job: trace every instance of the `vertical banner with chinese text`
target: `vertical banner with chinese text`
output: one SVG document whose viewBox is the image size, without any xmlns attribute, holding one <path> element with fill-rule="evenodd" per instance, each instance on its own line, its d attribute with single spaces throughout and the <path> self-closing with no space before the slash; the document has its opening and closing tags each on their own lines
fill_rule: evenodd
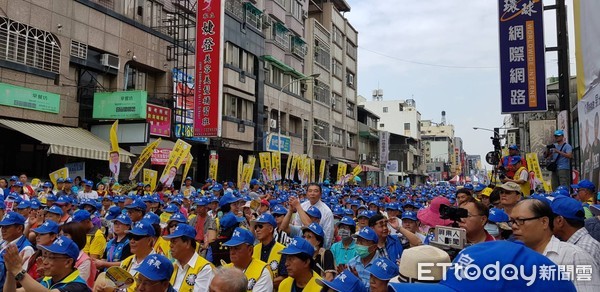
<svg viewBox="0 0 600 292">
<path fill-rule="evenodd" d="M 194 97 L 195 104 L 194 109 L 194 137 L 221 137 L 222 95 L 223 42 L 224 30 L 224 0 L 212 0 L 199 2 L 197 7 L 196 48 L 195 80 Z"/>
<path fill-rule="evenodd" d="M 143 170 L 143 181 L 144 185 L 150 184 L 149 185 L 151 186 L 151 190 L 155 191 L 157 179 L 158 176 L 158 172 L 154 170 L 145 168 Z"/>
<path fill-rule="evenodd" d="M 319 174 L 319 179 L 318 183 L 322 183 L 324 182 L 325 168 L 326 164 L 326 160 L 322 159 L 320 163 Z"/>
<path fill-rule="evenodd" d="M 271 153 L 269 152 L 260 152 L 259 154 L 261 173 L 262 179 L 265 183 L 269 181 L 271 181 L 272 176 L 271 171 Z"/>
<path fill-rule="evenodd" d="M 505 114 L 525 112 L 547 111 L 545 63 L 545 50 L 543 24 L 543 6 L 542 1 L 509 1 L 499 0 L 499 34 L 500 56 L 501 104 L 501 112 Z"/>
<path fill-rule="evenodd" d="M 160 137 L 158 139 L 151 143 L 146 147 L 144 149 L 138 158 L 138 159 L 132 168 L 132 169 L 129 176 L 129 180 L 133 180 L 137 175 L 143 167 L 146 162 L 150 159 L 155 150 L 161 141 Z"/>
<path fill-rule="evenodd" d="M 342 162 L 340 162 L 338 163 L 337 174 L 337 180 L 336 178 L 337 184 L 340 184 L 347 171 L 347 164 Z"/>
<path fill-rule="evenodd" d="M 217 181 L 218 180 L 217 176 L 218 170 L 218 162 L 219 158 L 217 153 L 215 152 L 217 151 L 211 151 L 210 155 L 209 156 L 209 178 L 211 178 L 215 181 Z"/>
<path fill-rule="evenodd" d="M 173 181 L 177 173 L 177 171 L 180 166 L 188 156 L 191 149 L 191 145 L 184 141 L 178 138 L 169 156 L 169 158 L 164 170 L 160 178 L 160 181 L 164 186 L 168 187 L 173 185 Z"/>
<path fill-rule="evenodd" d="M 273 181 L 277 181 L 281 179 L 281 153 L 279 152 L 271 152 L 272 169 L 272 173 L 271 173 Z"/>
</svg>

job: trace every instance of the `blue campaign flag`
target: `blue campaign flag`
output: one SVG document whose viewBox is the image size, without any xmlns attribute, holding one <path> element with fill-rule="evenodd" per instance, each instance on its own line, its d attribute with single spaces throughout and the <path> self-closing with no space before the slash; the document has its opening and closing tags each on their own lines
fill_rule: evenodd
<svg viewBox="0 0 600 292">
<path fill-rule="evenodd" d="M 546 81 L 545 70 L 545 50 L 543 26 L 543 6 L 542 1 L 528 0 L 499 0 L 499 34 L 500 56 L 501 100 L 501 109 L 503 114 L 526 112 L 534 112 L 547 111 Z"/>
</svg>

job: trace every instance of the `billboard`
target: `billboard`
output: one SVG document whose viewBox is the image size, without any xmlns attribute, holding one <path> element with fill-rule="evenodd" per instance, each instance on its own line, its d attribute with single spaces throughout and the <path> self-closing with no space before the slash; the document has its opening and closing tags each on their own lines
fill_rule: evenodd
<svg viewBox="0 0 600 292">
<path fill-rule="evenodd" d="M 205 143 L 208 142 L 207 138 L 197 137 L 194 136 L 194 126 L 193 122 L 194 114 L 194 80 L 193 76 L 188 75 L 184 72 L 174 68 L 172 72 L 173 82 L 174 104 L 173 103 L 175 121 L 174 122 L 174 137 Z"/>
<path fill-rule="evenodd" d="M 94 93 L 93 110 L 92 117 L 95 119 L 146 119 L 147 103 L 147 91 L 122 91 L 120 92 L 98 92 Z"/>
<path fill-rule="evenodd" d="M 600 181 L 600 108 L 600 86 L 596 86 L 591 89 L 578 104 L 578 109 L 580 136 L 580 148 L 581 160 L 580 175 L 581 179 L 587 179 L 593 181 L 597 186 Z"/>
<path fill-rule="evenodd" d="M 224 31 L 224 5 L 225 1 L 204 1 L 202 5 L 199 4 L 197 12 L 195 74 L 194 101 L 195 101 L 193 121 L 194 137 L 221 137 L 222 96 L 223 41 Z"/>
<path fill-rule="evenodd" d="M 577 74 L 577 94 L 580 99 L 593 87 L 600 84 L 600 49 L 600 38 L 597 37 L 600 35 L 600 18 L 598 18 L 598 11 L 600 11 L 600 1 L 588 1 L 574 0 L 575 47 Z"/>
<path fill-rule="evenodd" d="M 150 135 L 165 137 L 171 137 L 171 109 L 152 104 L 147 104 L 147 117 L 146 119 L 150 126 Z"/>
<path fill-rule="evenodd" d="M 530 120 L 529 123 L 529 145 L 531 153 L 536 153 L 538 157 L 543 158 L 544 152 L 546 150 L 546 146 L 555 142 L 553 134 L 556 129 L 556 120 Z"/>
<path fill-rule="evenodd" d="M 501 102 L 502 114 L 525 112 L 532 112 L 547 111 L 545 64 L 545 48 L 543 30 L 543 6 L 542 1 L 509 1 L 499 0 L 499 36 L 500 58 Z"/>
</svg>

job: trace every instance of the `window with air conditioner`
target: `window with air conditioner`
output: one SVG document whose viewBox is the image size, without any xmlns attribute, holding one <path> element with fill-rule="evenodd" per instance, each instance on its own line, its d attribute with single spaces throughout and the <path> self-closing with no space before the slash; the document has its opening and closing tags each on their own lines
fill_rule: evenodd
<svg viewBox="0 0 600 292">
<path fill-rule="evenodd" d="M 349 87 L 354 88 L 355 84 L 355 76 L 353 72 L 348 71 L 346 75 L 347 77 L 347 82 L 346 82 Z"/>
</svg>

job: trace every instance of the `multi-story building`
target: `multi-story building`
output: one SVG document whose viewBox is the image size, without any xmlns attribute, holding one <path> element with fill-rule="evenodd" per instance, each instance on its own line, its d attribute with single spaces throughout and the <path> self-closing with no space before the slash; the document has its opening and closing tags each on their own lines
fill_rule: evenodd
<svg viewBox="0 0 600 292">
<path fill-rule="evenodd" d="M 440 180 L 447 180 L 451 176 L 450 171 L 454 154 L 454 126 L 446 124 L 445 119 L 445 111 L 442 114 L 442 123 L 436 123 L 429 120 L 425 120 L 421 121 L 421 133 L 423 154 L 428 173 L 432 179 L 439 181 Z"/>
<path fill-rule="evenodd" d="M 342 14 L 351 10 L 345 0 L 323 0 L 321 1 L 310 1 L 306 26 L 306 40 L 308 44 L 308 53 L 305 60 L 305 74 L 319 74 L 313 85 L 307 87 L 307 94 L 312 97 L 310 124 L 308 128 L 308 154 L 316 159 L 330 159 L 333 167 L 337 162 L 354 163 L 358 162 L 358 152 L 357 96 L 356 87 L 358 33 Z M 331 171 L 337 168 L 332 167 Z"/>
<path fill-rule="evenodd" d="M 358 116 L 358 121 L 359 133 L 358 144 L 359 162 L 363 167 L 363 173 L 361 173 L 360 177 L 365 180 L 366 185 L 374 184 L 379 185 L 379 175 L 381 171 L 379 160 L 379 136 L 377 128 L 379 117 L 366 109 L 361 105 L 357 106 Z"/>
</svg>

